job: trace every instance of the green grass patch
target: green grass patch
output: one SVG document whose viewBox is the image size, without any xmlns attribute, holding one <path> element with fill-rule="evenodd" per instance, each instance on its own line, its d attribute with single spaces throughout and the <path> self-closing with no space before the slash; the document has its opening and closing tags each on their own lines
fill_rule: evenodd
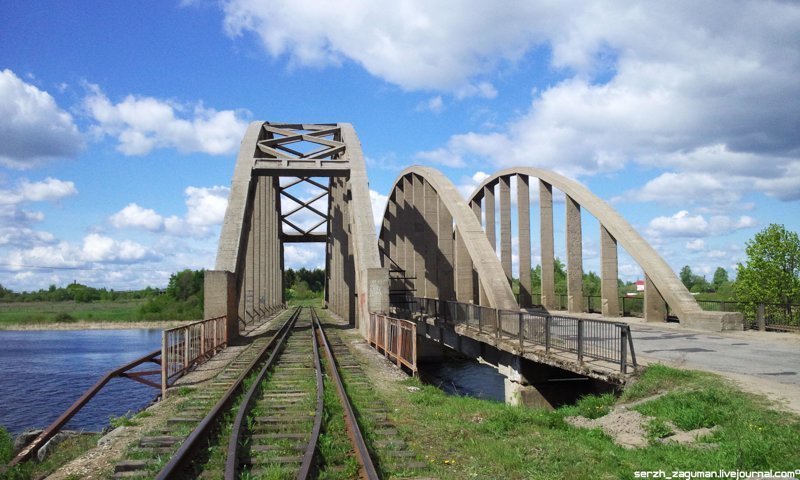
<svg viewBox="0 0 800 480">
<path fill-rule="evenodd" d="M 744 393 L 720 377 L 706 373 L 680 370 L 656 365 L 646 369 L 632 386 L 617 399 L 610 395 L 586 396 L 575 404 L 550 411 L 512 407 L 495 402 L 466 397 L 450 396 L 429 385 L 420 384 L 415 378 L 407 380 L 397 387 L 393 399 L 398 427 L 409 433 L 414 442 L 413 447 L 431 462 L 432 476 L 440 478 L 510 478 L 633 479 L 635 471 L 648 470 L 794 470 L 800 463 L 800 416 L 773 410 L 763 398 Z M 648 438 L 653 440 L 670 435 L 669 421 L 683 429 L 715 427 L 714 431 L 699 442 L 718 444 L 710 448 L 664 444 L 653 441 L 647 447 L 629 450 L 614 444 L 613 439 L 598 429 L 578 429 L 563 421 L 566 416 L 581 415 L 596 418 L 606 413 L 614 404 L 648 397 L 658 393 L 665 394 L 636 406 L 637 410 L 656 419 L 647 424 Z M 419 386 L 420 392 L 407 392 L 406 386 Z"/>
<path fill-rule="evenodd" d="M 71 323 L 79 321 L 128 322 L 142 320 L 138 312 L 146 300 L 125 300 L 123 301 L 101 301 L 90 303 L 82 303 L 70 301 L 55 302 L 26 302 L 0 303 L 0 327 L 16 325 L 62 323 Z"/>
</svg>

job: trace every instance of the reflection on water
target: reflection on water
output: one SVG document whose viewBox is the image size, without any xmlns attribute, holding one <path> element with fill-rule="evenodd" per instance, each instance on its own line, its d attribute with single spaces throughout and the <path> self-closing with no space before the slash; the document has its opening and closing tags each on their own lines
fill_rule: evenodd
<svg viewBox="0 0 800 480">
<path fill-rule="evenodd" d="M 429 384 L 435 385 L 450 394 L 471 396 L 479 398 L 500 401 L 504 401 L 504 377 L 498 373 L 495 368 L 471 360 L 452 358 L 445 358 L 440 362 L 424 363 L 419 365 L 419 371 L 421 380 Z"/>
<path fill-rule="evenodd" d="M 161 329 L 126 329 L 119 330 L 51 331 L 0 331 L 0 424 L 15 434 L 30 428 L 43 428 L 54 420 L 86 390 L 108 372 L 159 348 L 161 339 Z M 66 429 L 98 431 L 108 425 L 109 417 L 140 409 L 153 399 L 158 392 L 153 388 L 125 379 L 114 379 L 67 424 Z M 146 370 L 154 370 L 158 368 L 155 364 L 146 364 Z"/>
</svg>

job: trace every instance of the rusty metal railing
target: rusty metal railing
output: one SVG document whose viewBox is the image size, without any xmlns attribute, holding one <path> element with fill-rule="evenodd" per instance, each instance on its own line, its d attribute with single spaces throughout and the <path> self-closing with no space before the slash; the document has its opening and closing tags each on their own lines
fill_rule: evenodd
<svg viewBox="0 0 800 480">
<path fill-rule="evenodd" d="M 399 366 L 404 365 L 416 374 L 417 370 L 416 357 L 416 322 L 395 318 L 380 314 L 370 313 L 368 336 L 369 344 Z"/>
<path fill-rule="evenodd" d="M 522 353 L 527 346 L 535 346 L 544 347 L 546 352 L 557 351 L 575 354 L 581 364 L 586 358 L 610 362 L 618 365 L 621 373 L 626 373 L 629 365 L 635 370 L 638 366 L 629 325 L 624 323 L 520 311 L 504 310 L 459 302 L 419 297 L 415 297 L 407 304 L 411 314 L 420 314 L 432 317 L 440 318 L 453 325 L 464 325 L 482 334 L 494 337 L 498 340 L 511 341 L 518 344 L 518 348 Z"/>
<path fill-rule="evenodd" d="M 157 382 L 149 380 L 145 377 L 159 374 L 159 370 L 147 371 L 132 371 L 138 366 L 148 362 L 157 364 L 161 362 L 160 355 L 162 351 L 156 350 L 140 358 L 109 372 L 90 388 L 28 445 L 24 448 L 12 459 L 6 468 L 10 468 L 29 459 L 35 452 L 60 431 L 63 426 L 72 418 L 113 378 L 127 378 L 155 388 L 161 387 Z M 4 470 L 0 468 L 0 475 Z"/>
<path fill-rule="evenodd" d="M 195 322 L 162 331 L 162 346 L 161 379 L 162 399 L 166 399 L 166 390 L 174 381 L 185 373 L 194 365 L 211 357 L 227 345 L 226 317 L 222 316 Z"/>
</svg>

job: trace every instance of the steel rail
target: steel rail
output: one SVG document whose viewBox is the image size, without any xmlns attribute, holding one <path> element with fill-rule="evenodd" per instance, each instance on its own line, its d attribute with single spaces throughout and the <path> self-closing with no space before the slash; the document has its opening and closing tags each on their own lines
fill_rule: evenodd
<svg viewBox="0 0 800 480">
<path fill-rule="evenodd" d="M 313 307 L 311 307 L 312 327 L 312 342 L 314 362 L 316 371 L 317 401 L 315 418 L 310 441 L 307 446 L 300 469 L 297 476 L 298 480 L 309 478 L 313 461 L 316 453 L 316 448 L 321 430 L 324 413 L 324 383 L 322 373 L 322 367 L 319 355 L 319 347 L 317 337 L 314 331 L 314 325 L 313 321 L 315 313 Z"/>
<path fill-rule="evenodd" d="M 294 324 L 302 308 L 298 307 L 264 347 L 260 353 L 247 367 L 223 396 L 186 439 L 178 450 L 155 478 L 159 480 L 166 480 L 176 478 L 181 475 L 185 475 L 188 470 L 193 453 L 200 447 L 201 441 L 209 437 L 213 428 L 217 426 L 223 415 L 230 407 L 236 396 L 241 390 L 245 379 L 262 360 L 266 352 L 275 344 L 279 337 L 285 336 Z"/>
<path fill-rule="evenodd" d="M 43 445 L 49 440 L 76 414 L 112 379 L 116 377 L 125 377 L 160 389 L 161 386 L 137 377 L 143 374 L 161 374 L 160 370 L 156 372 L 138 372 L 138 375 L 125 373 L 137 366 L 147 362 L 160 363 L 160 360 L 156 359 L 162 352 L 158 349 L 140 358 L 126 364 L 108 373 L 92 386 L 61 415 L 49 425 L 46 429 L 21 451 L 8 463 L 7 468 L 11 468 L 28 459 Z"/>
<path fill-rule="evenodd" d="M 360 465 L 360 476 L 369 480 L 377 480 L 379 477 L 370 455 L 363 435 L 358 425 L 356 417 L 339 374 L 336 360 L 315 310 L 312 307 L 312 324 L 316 324 L 320 336 L 321 342 L 324 348 L 328 362 L 328 371 L 330 376 L 336 387 L 344 412 L 344 417 L 346 428 Z"/>
<path fill-rule="evenodd" d="M 233 480 L 238 477 L 239 463 L 239 448 L 243 430 L 245 429 L 247 417 L 256 399 L 261 392 L 266 375 L 273 365 L 288 337 L 289 330 L 287 330 L 260 371 L 253 384 L 248 390 L 243 399 L 236 416 L 229 439 L 227 453 L 224 476 L 225 480 Z M 317 371 L 317 408 L 315 414 L 314 428 L 301 464 L 301 468 L 297 478 L 302 479 L 308 478 L 317 444 L 323 415 L 322 402 L 322 383 L 321 368 L 319 361 L 316 338 L 312 343 L 315 359 L 315 367 Z M 301 306 L 297 312 L 302 310 Z"/>
</svg>

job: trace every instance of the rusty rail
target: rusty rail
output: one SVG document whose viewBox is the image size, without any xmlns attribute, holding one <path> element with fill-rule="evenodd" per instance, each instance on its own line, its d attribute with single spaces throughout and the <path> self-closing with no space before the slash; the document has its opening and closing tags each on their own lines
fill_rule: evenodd
<svg viewBox="0 0 800 480">
<path fill-rule="evenodd" d="M 198 362 L 214 356 L 218 351 L 226 346 L 227 342 L 226 317 L 222 316 L 195 322 L 162 331 L 162 349 L 163 353 L 161 365 L 161 381 L 162 399 L 166 398 L 166 390 L 174 381 L 185 373 Z"/>
<path fill-rule="evenodd" d="M 417 373 L 416 356 L 416 323 L 412 321 L 389 317 L 381 314 L 371 313 L 368 331 L 368 342 L 391 361 L 395 362 L 398 366 L 403 365 L 410 369 L 413 373 Z"/>
<path fill-rule="evenodd" d="M 328 371 L 331 379 L 335 385 L 343 410 L 346 427 L 360 465 L 360 477 L 370 480 L 376 480 L 379 478 L 378 474 L 368 450 L 365 440 L 357 422 L 356 416 L 348 397 L 343 383 L 338 371 L 339 367 L 318 317 L 314 309 L 312 307 L 312 321 L 316 326 L 320 339 L 328 361 Z"/>
<path fill-rule="evenodd" d="M 158 389 L 162 385 L 142 377 L 161 374 L 161 370 L 147 371 L 130 371 L 140 365 L 149 362 L 160 364 L 162 359 L 158 358 L 161 354 L 161 350 L 157 350 L 120 367 L 108 373 L 90 388 L 61 415 L 54 421 L 38 436 L 9 462 L 8 469 L 28 459 L 49 440 L 58 433 L 63 426 L 75 415 L 112 379 L 118 377 L 130 379 Z"/>
<path fill-rule="evenodd" d="M 237 396 L 242 392 L 245 378 L 263 361 L 269 352 L 275 349 L 281 338 L 291 329 L 300 313 L 299 306 L 261 350 L 256 358 L 251 361 L 239 376 L 210 411 L 184 441 L 178 450 L 157 475 L 155 480 L 168 480 L 177 477 L 181 472 L 185 472 L 189 468 L 194 455 L 198 449 L 204 448 L 205 443 L 211 435 L 213 430 L 218 427 L 225 413 L 229 410 Z"/>
</svg>

